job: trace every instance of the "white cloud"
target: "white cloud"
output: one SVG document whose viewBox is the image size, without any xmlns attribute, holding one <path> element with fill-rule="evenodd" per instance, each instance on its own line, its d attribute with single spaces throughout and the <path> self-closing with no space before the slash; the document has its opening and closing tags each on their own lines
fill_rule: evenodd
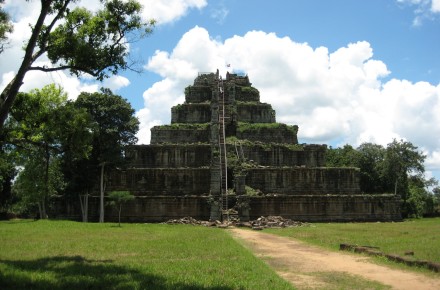
<svg viewBox="0 0 440 290">
<path fill-rule="evenodd" d="M 211 9 L 210 13 L 210 17 L 216 21 L 218 25 L 219 24 L 223 24 L 229 13 L 229 11 L 224 4 L 224 3 L 221 2 L 218 6 Z"/>
<path fill-rule="evenodd" d="M 21 86 L 20 91 L 27 92 L 33 89 L 37 88 L 41 88 L 47 85 L 52 83 L 59 84 L 68 95 L 68 99 L 76 99 L 78 95 L 82 92 L 97 92 L 100 86 L 97 82 L 81 82 L 78 78 L 70 76 L 63 71 L 54 72 L 50 73 L 45 73 L 34 71 L 32 71 L 27 73 L 24 79 L 23 85 Z"/>
<path fill-rule="evenodd" d="M 195 8 L 199 10 L 203 8 L 207 5 L 207 0 L 160 0 L 162 1 L 154 0 L 141 0 L 142 5 L 144 6 L 144 10 L 143 15 L 144 19 L 155 19 L 158 25 L 162 25 L 164 24 L 173 22 L 177 20 L 186 15 L 189 10 Z"/>
<path fill-rule="evenodd" d="M 413 22 L 413 26 L 421 26 L 425 20 L 429 19 L 433 19 L 436 15 L 436 14 L 440 13 L 440 0 L 396 0 L 396 2 L 402 5 L 414 6 L 415 19 L 414 17 Z"/>
<path fill-rule="evenodd" d="M 13 21 L 16 22 L 21 19 L 34 16 L 34 20 L 35 20 L 39 13 L 40 9 L 40 1 L 30 1 L 24 5 L 23 4 L 22 2 L 14 0 L 6 0 L 3 7 L 10 15 L 11 16 Z"/>
<path fill-rule="evenodd" d="M 161 125 L 162 124 L 161 120 L 152 119 L 151 110 L 147 108 L 143 108 L 136 113 L 136 117 L 140 120 L 140 129 L 137 135 L 138 139 L 138 144 L 148 144 L 150 141 L 151 137 L 151 133 L 150 128 L 157 125 Z"/>
<path fill-rule="evenodd" d="M 431 9 L 432 12 L 436 13 L 440 13 L 440 0 L 432 0 Z"/>
<path fill-rule="evenodd" d="M 433 170 L 440 170 L 440 150 L 436 150 L 438 151 L 428 152 L 427 153 L 427 158 L 426 163 L 425 161 L 427 167 Z"/>
<path fill-rule="evenodd" d="M 114 75 L 109 78 L 104 80 L 102 84 L 103 87 L 111 89 L 112 91 L 116 91 L 124 87 L 126 87 L 130 85 L 130 81 L 125 77 L 116 75 Z"/>
<path fill-rule="evenodd" d="M 236 35 L 222 42 L 212 38 L 204 28 L 196 27 L 184 34 L 172 52 L 157 51 L 147 64 L 147 69 L 160 75 L 164 78 L 146 90 L 144 94 L 145 106 L 148 113 L 139 114 L 142 131 L 138 134 L 143 143 L 149 142 L 145 135 L 151 124 L 170 123 L 170 106 L 183 102 L 183 92 L 185 87 L 191 84 L 198 72 L 214 71 L 218 68 L 224 76 L 227 64 L 231 64 L 233 70 L 246 72 L 254 86 L 259 89 L 262 101 L 272 104 L 277 112 L 277 121 L 299 125 L 299 140 L 306 143 L 351 144 L 356 146 L 364 142 L 373 142 L 385 145 L 395 138 L 402 138 L 410 141 L 427 151 L 429 158 L 426 165 L 432 168 L 440 168 L 440 139 L 435 137 L 440 135 L 440 84 L 435 86 L 426 82 L 413 83 L 406 80 L 391 79 L 385 82 L 384 78 L 390 74 L 385 63 L 374 59 L 372 46 L 366 41 L 352 43 L 333 52 L 324 47 L 313 48 L 306 43 L 298 43 L 287 37 L 279 37 L 275 34 L 258 31 L 251 31 L 242 36 Z"/>
<path fill-rule="evenodd" d="M 0 77 L 0 89 L 3 89 L 12 78 L 14 73 L 18 70 L 19 66 L 24 55 L 24 52 L 22 48 L 31 35 L 30 24 L 33 24 L 38 17 L 40 9 L 40 5 L 39 1 L 30 1 L 24 4 L 19 1 L 6 0 L 3 7 L 11 16 L 14 23 L 14 29 L 13 33 L 9 35 L 10 47 L 0 55 Z M 60 84 L 68 93 L 70 98 L 76 98 L 81 91 L 96 91 L 100 85 L 110 88 L 115 91 L 130 84 L 129 80 L 120 76 L 114 76 L 106 80 L 101 84 L 98 82 L 94 82 L 86 76 L 81 80 L 63 71 L 48 74 L 34 71 L 28 73 L 21 88 L 22 91 L 27 91 L 34 88 L 40 88 L 46 84 L 54 82 Z M 148 18 L 155 18 L 161 24 L 172 22 L 183 16 L 191 9 L 201 9 L 207 5 L 207 0 L 166 0 L 162 1 L 152 0 L 144 0 L 140 2 L 144 5 L 143 17 Z M 96 11 L 103 5 L 99 0 L 83 0 L 72 5 L 72 7 L 81 6 L 86 6 L 89 10 Z M 38 62 L 50 65 L 46 57 L 42 56 Z"/>
<path fill-rule="evenodd" d="M 9 43 L 9 48 L 4 51 L 0 56 L 0 78 L 0 89 L 2 90 L 13 77 L 18 69 L 24 54 L 23 47 L 31 35 L 30 24 L 33 24 L 38 17 L 40 9 L 40 5 L 39 1 L 30 1 L 24 4 L 19 1 L 6 0 L 3 8 L 11 15 L 14 26 L 14 32 L 8 35 Z M 60 84 L 67 93 L 71 99 L 75 99 L 81 91 L 92 92 L 96 92 L 101 85 L 109 88 L 115 91 L 130 84 L 129 80 L 121 76 L 113 76 L 106 80 L 102 84 L 91 79 L 87 75 L 81 80 L 65 71 L 61 71 L 49 73 L 34 71 L 27 73 L 20 91 L 28 91 L 35 88 L 40 88 L 50 83 L 55 83 Z M 86 5 L 87 8 L 93 11 L 97 11 L 102 5 L 99 0 L 84 0 L 73 4 L 73 7 Z M 44 54 L 38 61 L 38 64 L 43 65 L 52 66 Z"/>
</svg>

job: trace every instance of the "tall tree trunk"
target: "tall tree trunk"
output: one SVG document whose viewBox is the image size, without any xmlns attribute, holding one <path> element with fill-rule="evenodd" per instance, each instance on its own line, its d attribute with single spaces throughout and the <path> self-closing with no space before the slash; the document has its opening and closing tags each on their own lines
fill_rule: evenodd
<svg viewBox="0 0 440 290">
<path fill-rule="evenodd" d="M 20 67 L 16 75 L 3 90 L 0 95 L 0 130 L 2 129 L 8 115 L 9 111 L 12 106 L 18 92 L 20 88 L 23 83 L 23 80 L 32 63 L 35 61 L 34 56 L 34 50 L 36 46 L 38 38 L 42 29 L 46 17 L 50 8 L 51 1 L 41 1 L 42 5 L 39 17 L 35 25 L 32 30 L 32 34 L 26 47 L 24 56 Z"/>
<path fill-rule="evenodd" d="M 85 197 L 85 209 L 84 220 L 83 220 L 84 222 L 88 222 L 88 205 L 89 195 L 88 190 Z"/>
<path fill-rule="evenodd" d="M 46 205 L 45 207 L 46 201 L 47 197 L 48 199 L 49 193 L 49 172 L 50 160 L 50 156 L 49 147 L 47 143 L 45 145 L 45 174 L 44 178 L 45 186 L 44 193 L 42 197 L 42 205 L 43 217 L 41 218 L 45 219 L 47 218 L 46 209 Z"/>
<path fill-rule="evenodd" d="M 38 202 L 39 216 L 40 219 L 44 218 L 43 217 L 42 207 L 41 202 Z"/>
<path fill-rule="evenodd" d="M 88 222 L 88 192 L 84 195 L 79 195 L 80 203 L 81 207 L 82 221 L 84 222 Z"/>
<path fill-rule="evenodd" d="M 80 204 L 81 212 L 82 220 L 84 223 L 84 208 L 83 199 L 83 195 L 79 195 Z"/>
<path fill-rule="evenodd" d="M 46 219 L 48 218 L 46 210 L 46 204 L 45 197 L 43 197 L 41 201 L 41 215 L 42 215 L 41 219 Z"/>
<path fill-rule="evenodd" d="M 119 227 L 121 227 L 121 216 L 122 204 L 122 202 L 119 206 L 118 221 Z"/>
<path fill-rule="evenodd" d="M 106 162 L 103 162 L 99 165 L 101 166 L 100 183 L 100 213 L 99 222 L 102 223 L 104 222 L 104 190 L 105 192 L 104 181 L 105 163 Z"/>
</svg>

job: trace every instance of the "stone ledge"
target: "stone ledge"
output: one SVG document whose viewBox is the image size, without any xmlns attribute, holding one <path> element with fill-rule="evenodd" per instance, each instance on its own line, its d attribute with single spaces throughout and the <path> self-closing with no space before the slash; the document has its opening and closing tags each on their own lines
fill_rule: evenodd
<svg viewBox="0 0 440 290">
<path fill-rule="evenodd" d="M 422 267 L 426 268 L 435 272 L 440 272 L 440 264 L 428 261 L 420 260 L 414 260 L 406 257 L 402 257 L 398 255 L 392 254 L 387 254 L 380 251 L 378 247 L 362 246 L 353 245 L 349 244 L 340 244 L 340 251 L 351 251 L 357 253 L 362 253 L 371 256 L 380 256 L 385 258 L 391 261 L 405 264 L 409 266 Z"/>
</svg>

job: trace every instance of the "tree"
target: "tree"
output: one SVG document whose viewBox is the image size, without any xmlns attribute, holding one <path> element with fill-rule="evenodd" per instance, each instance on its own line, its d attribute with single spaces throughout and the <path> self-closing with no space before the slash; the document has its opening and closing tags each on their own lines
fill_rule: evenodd
<svg viewBox="0 0 440 290">
<path fill-rule="evenodd" d="M 9 124 L 9 142 L 22 149 L 20 153 L 24 161 L 22 165 L 26 168 L 19 175 L 21 181 L 22 197 L 25 193 L 24 190 L 28 190 L 29 194 L 35 197 L 31 202 L 37 202 L 40 209 L 40 218 L 46 218 L 46 203 L 47 199 L 51 194 L 51 178 L 50 173 L 51 167 L 51 163 L 59 149 L 59 142 L 56 129 L 51 114 L 67 100 L 66 94 L 58 87 L 51 85 L 39 90 L 34 90 L 27 94 L 21 93 L 17 99 L 17 105 L 12 113 L 12 118 Z M 42 185 L 34 190 L 29 185 L 33 183 Z"/>
<path fill-rule="evenodd" d="M 405 205 L 406 216 L 414 218 L 419 218 L 425 216 L 432 216 L 436 214 L 435 190 L 434 186 L 438 185 L 438 181 L 433 178 L 427 179 L 420 175 L 414 175 L 409 177 L 408 182 L 408 196 Z M 429 188 L 433 188 L 432 192 L 429 191 Z"/>
<path fill-rule="evenodd" d="M 346 144 L 343 148 L 331 148 L 331 147 L 327 150 L 326 159 L 326 165 L 329 167 L 355 167 L 356 165 L 356 161 L 358 158 L 358 152 L 350 145 Z"/>
<path fill-rule="evenodd" d="M 133 194 L 132 196 L 129 191 L 111 191 L 108 196 L 110 200 L 109 204 L 117 207 L 118 211 L 118 222 L 120 228 L 120 222 L 121 218 L 122 204 L 126 202 L 134 199 L 134 198 Z"/>
<path fill-rule="evenodd" d="M 399 141 L 395 140 L 387 145 L 384 162 L 383 173 L 385 180 L 385 184 L 388 190 L 393 191 L 401 195 L 402 199 L 406 201 L 408 194 L 408 179 L 409 175 L 424 174 L 424 163 L 426 156 L 417 150 L 418 148 L 410 142 L 401 140 Z"/>
<path fill-rule="evenodd" d="M 61 159 L 61 166 L 64 177 L 66 181 L 65 198 L 80 198 L 82 213 L 83 222 L 88 222 L 88 198 L 90 189 L 94 180 L 90 173 L 87 162 L 90 156 L 92 148 L 93 134 L 96 125 L 93 121 L 91 115 L 83 108 L 77 108 L 73 102 L 67 102 L 63 107 L 56 111 L 57 123 L 64 127 L 60 133 L 62 154 Z"/>
<path fill-rule="evenodd" d="M 426 156 L 414 145 L 410 142 L 402 140 L 398 141 L 394 139 L 386 148 L 380 145 L 369 143 L 364 143 L 354 150 L 351 145 L 346 145 L 342 148 L 330 148 L 327 153 L 327 166 L 344 167 L 358 167 L 360 170 L 360 187 L 363 192 L 372 194 L 377 193 L 394 193 L 400 195 L 403 201 L 402 208 L 402 215 L 410 217 L 419 217 L 429 214 L 435 214 L 437 204 L 436 193 L 440 192 L 437 187 L 433 189 L 431 194 L 429 189 L 434 187 L 438 182 L 434 179 L 426 179 L 424 175 L 424 163 Z"/>
<path fill-rule="evenodd" d="M 383 164 L 385 157 L 385 148 L 381 145 L 370 143 L 363 143 L 356 149 L 358 152 L 358 158 L 356 164 L 353 165 L 360 168 L 360 186 L 362 190 L 367 193 L 381 193 L 385 192 L 382 176 L 382 170 Z"/>
<path fill-rule="evenodd" d="M 439 186 L 435 186 L 432 191 L 433 197 L 433 201 L 434 213 L 432 214 L 436 215 L 440 215 L 440 188 Z"/>
<path fill-rule="evenodd" d="M 15 163 L 14 158 L 15 153 L 12 147 L 0 141 L 0 212 L 7 212 L 11 204 L 12 200 L 12 182 L 15 177 L 17 172 Z"/>
<path fill-rule="evenodd" d="M 44 185 L 35 191 L 39 197 L 40 212 L 43 219 L 46 215 L 46 201 L 54 191 L 52 184 L 53 175 L 58 179 L 62 174 L 60 170 L 60 158 L 66 154 L 73 157 L 87 157 L 91 148 L 86 142 L 89 134 L 88 120 L 84 118 L 85 111 L 77 110 L 67 102 L 67 96 L 61 88 L 52 84 L 39 89 L 34 90 L 29 93 L 21 93 L 17 96 L 16 105 L 11 112 L 11 118 L 9 118 L 5 128 L 7 133 L 5 141 L 15 148 L 20 158 L 18 165 L 25 166 L 21 175 L 22 183 L 21 188 L 29 189 L 29 195 L 34 194 L 29 186 L 24 186 L 29 182 L 39 182 Z M 51 163 L 56 162 L 56 166 Z M 26 193 L 22 192 L 22 196 Z"/>
<path fill-rule="evenodd" d="M 12 24 L 11 24 L 9 15 L 2 9 L 1 5 L 5 4 L 4 3 L 4 0 L 0 0 L 0 55 L 4 50 L 4 46 L 7 41 L 7 33 L 11 33 L 13 29 Z"/>
<path fill-rule="evenodd" d="M 89 74 L 100 81 L 122 70 L 133 68 L 133 63 L 128 63 L 127 58 L 129 49 L 127 44 L 136 40 L 137 37 L 142 37 L 151 33 L 154 23 L 154 19 L 145 24 L 140 19 L 141 5 L 135 0 L 102 0 L 103 8 L 94 14 L 83 7 L 72 7 L 76 0 L 41 0 L 41 10 L 36 22 L 32 26 L 32 33 L 28 41 L 25 45 L 25 53 L 21 64 L 15 76 L 6 86 L 0 95 L 0 132 L 2 129 L 5 121 L 28 71 L 36 71 L 51 72 L 61 70 L 67 70 L 72 74 L 78 76 Z M 45 54 L 51 62 L 51 66 L 38 66 L 38 61 Z M 144 31 L 140 34 L 135 33 L 139 31 Z"/>
<path fill-rule="evenodd" d="M 92 176 L 99 176 L 100 184 L 100 222 L 104 222 L 104 200 L 105 190 L 106 170 L 108 166 L 116 166 L 124 164 L 124 147 L 137 142 L 136 134 L 139 127 L 139 122 L 134 115 L 134 110 L 125 98 L 113 94 L 109 89 L 102 89 L 101 93 L 81 93 L 75 103 L 75 107 L 84 109 L 90 114 L 95 125 L 93 135 L 93 145 L 90 159 L 87 162 L 89 170 L 94 170 Z"/>
<path fill-rule="evenodd" d="M 44 152 L 38 151 L 33 151 L 28 157 L 27 161 L 23 164 L 24 168 L 18 175 L 17 179 L 14 185 L 13 190 L 19 199 L 20 207 L 22 212 L 30 212 L 34 206 L 38 206 L 38 210 L 40 219 L 44 219 L 47 218 L 47 204 L 51 197 L 62 191 L 64 186 L 63 178 L 59 166 L 59 159 L 56 157 L 50 157 L 50 162 L 46 163 L 40 161 L 46 158 L 46 156 L 40 156 Z"/>
</svg>

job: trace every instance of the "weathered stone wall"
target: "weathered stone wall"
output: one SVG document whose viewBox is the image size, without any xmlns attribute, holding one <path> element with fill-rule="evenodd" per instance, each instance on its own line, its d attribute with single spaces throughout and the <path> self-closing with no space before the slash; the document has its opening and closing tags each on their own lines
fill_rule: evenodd
<svg viewBox="0 0 440 290">
<path fill-rule="evenodd" d="M 304 145 L 302 150 L 293 150 L 286 146 L 280 145 L 257 144 L 250 146 L 247 144 L 242 146 L 244 156 L 247 160 L 251 160 L 260 165 L 267 166 L 274 166 L 278 167 L 289 166 L 321 167 L 325 166 L 325 157 L 326 145 Z"/>
<path fill-rule="evenodd" d="M 182 196 L 189 195 L 193 196 L 209 194 L 210 190 L 210 173 L 209 166 L 205 168 L 130 168 L 123 171 L 117 170 L 112 171 L 107 186 L 107 191 L 128 190 L 134 195 L 157 196 Z"/>
<path fill-rule="evenodd" d="M 305 195 L 301 196 L 256 197 L 250 197 L 250 219 L 256 219 L 261 216 L 277 215 L 299 221 L 320 222 L 337 222 L 360 221 L 398 221 L 402 220 L 400 212 L 400 199 L 394 195 L 354 195 L 334 196 L 328 195 L 316 196 L 312 195 L 310 196 Z"/>
<path fill-rule="evenodd" d="M 235 99 L 236 101 L 249 102 L 260 102 L 260 96 L 259 92 L 256 88 L 243 86 L 236 86 L 235 89 Z"/>
<path fill-rule="evenodd" d="M 151 128 L 151 144 L 172 143 L 172 144 L 193 143 L 209 143 L 209 124 L 199 124 L 192 126 L 188 126 L 192 124 L 186 124 L 186 126 L 177 126 L 181 124 L 176 124 L 170 126 L 164 125 Z M 196 126 L 201 125 L 203 126 Z"/>
<path fill-rule="evenodd" d="M 185 101 L 188 103 L 202 103 L 206 102 L 211 101 L 212 95 L 212 91 L 210 86 L 208 85 L 204 85 L 206 86 L 190 86 L 186 87 L 185 92 Z"/>
<path fill-rule="evenodd" d="M 176 197 L 161 196 L 147 197 L 139 196 L 132 200 L 122 205 L 121 222 L 162 222 L 171 219 L 176 219 L 189 216 L 202 220 L 209 220 L 210 208 L 207 202 L 207 197 Z M 53 218 L 76 220 L 81 220 L 81 212 L 79 200 L 60 200 L 56 201 L 56 213 Z M 89 198 L 89 207 L 88 220 L 96 223 L 99 219 L 99 196 L 94 196 Z M 118 222 L 118 211 L 113 207 L 105 205 L 105 222 Z M 105 201 L 108 201 L 106 196 Z"/>
<path fill-rule="evenodd" d="M 275 143 L 296 144 L 298 143 L 297 134 L 296 134 L 298 127 L 296 126 L 289 126 L 284 124 L 274 123 L 268 124 L 264 123 L 252 124 L 247 124 L 239 123 L 236 133 L 236 137 L 239 139 L 245 139 L 251 141 L 259 141 L 265 143 Z"/>
<path fill-rule="evenodd" d="M 192 103 L 190 104 L 183 104 L 175 106 L 171 108 L 171 123 L 207 123 L 211 121 L 211 108 L 209 103 Z"/>
<path fill-rule="evenodd" d="M 209 166 L 211 158 L 211 146 L 208 144 L 186 144 L 180 145 L 174 144 L 172 145 L 136 145 L 127 147 L 126 152 L 126 156 L 128 163 L 127 167 L 146 168 L 173 168 Z"/>
<path fill-rule="evenodd" d="M 206 73 L 199 73 L 195 80 L 194 81 L 194 86 L 198 86 L 215 85 L 217 80 L 219 76 L 218 72 L 216 73 L 208 72 L 204 72 Z"/>
<path fill-rule="evenodd" d="M 356 168 L 305 168 L 300 167 L 296 168 L 255 168 L 249 169 L 246 178 L 246 185 L 259 190 L 265 193 L 296 195 L 322 195 L 326 194 L 347 195 L 360 194 L 359 179 L 359 170 Z"/>
<path fill-rule="evenodd" d="M 270 104 L 262 103 L 241 103 L 241 102 L 237 104 L 237 121 L 241 122 L 256 123 L 275 123 L 275 112 Z"/>
<path fill-rule="evenodd" d="M 277 215 L 299 221 L 316 222 L 378 221 L 401 221 L 399 198 L 393 195 L 362 195 L 340 196 L 289 196 L 267 197 L 249 197 L 250 212 L 250 219 L 254 220 L 261 216 Z M 207 197 L 199 197 L 157 196 L 149 197 L 139 196 L 123 205 L 121 218 L 122 222 L 160 222 L 189 216 L 201 220 L 208 220 L 210 215 L 210 207 L 207 201 Z M 50 216 L 54 218 L 81 220 L 81 213 L 79 200 L 65 200 L 61 199 L 55 202 L 57 214 Z M 99 221 L 99 196 L 89 197 L 89 221 Z M 105 221 L 111 221 L 116 222 L 118 218 L 117 211 L 109 206 L 105 206 Z"/>
<path fill-rule="evenodd" d="M 241 86 L 250 86 L 252 85 L 249 80 L 249 78 L 247 75 L 243 75 L 235 74 L 227 72 L 226 76 L 226 80 L 227 82 L 231 82 Z"/>
</svg>

